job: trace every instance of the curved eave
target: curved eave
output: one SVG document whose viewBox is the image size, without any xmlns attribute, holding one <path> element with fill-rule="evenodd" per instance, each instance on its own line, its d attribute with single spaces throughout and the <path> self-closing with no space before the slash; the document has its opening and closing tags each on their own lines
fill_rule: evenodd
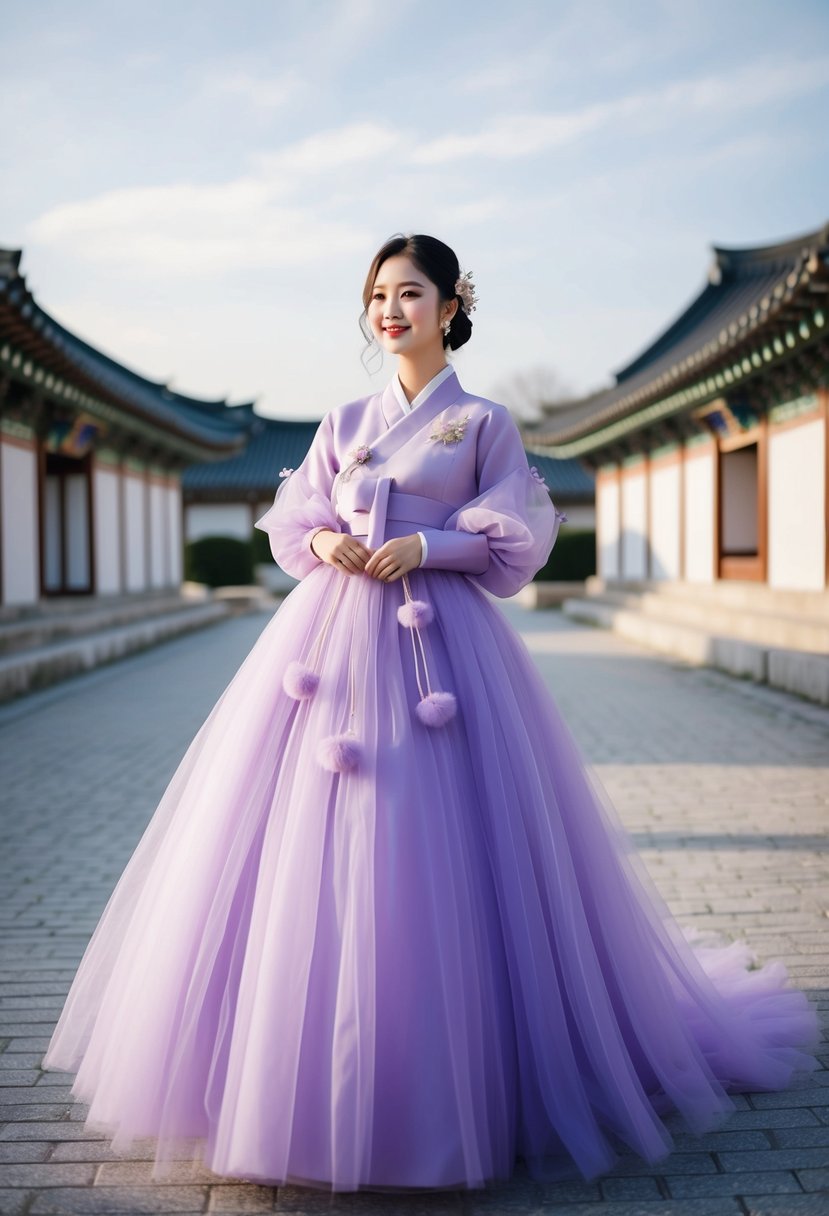
<svg viewBox="0 0 829 1216">
<path fill-rule="evenodd" d="M 0 366 L 13 380 L 33 386 L 50 399 L 84 409 L 105 420 L 169 442 L 192 460 L 235 452 L 244 445 L 253 412 L 254 401 L 232 406 L 225 400 L 200 399 L 178 393 L 127 368 L 66 329 L 35 302 L 22 277 L 14 275 L 20 252 L 4 250 L 0 259 Z"/>
<path fill-rule="evenodd" d="M 589 398 L 590 410 L 575 423 L 545 430 L 527 428 L 521 433 L 527 450 L 558 456 L 583 456 L 653 422 L 707 402 L 787 360 L 799 350 L 820 340 L 827 332 L 826 286 L 829 282 L 828 255 L 813 251 L 799 271 L 792 272 L 776 286 L 772 293 L 729 324 L 716 341 L 710 341 L 657 378 L 626 394 L 615 386 Z M 796 321 L 784 314 L 795 306 L 801 311 Z M 603 409 L 599 403 L 609 398 L 609 405 Z"/>
</svg>

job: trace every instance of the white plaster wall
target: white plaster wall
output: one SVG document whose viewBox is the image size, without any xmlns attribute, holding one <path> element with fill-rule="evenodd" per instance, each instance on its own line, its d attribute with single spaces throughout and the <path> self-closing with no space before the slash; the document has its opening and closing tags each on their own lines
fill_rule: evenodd
<svg viewBox="0 0 829 1216">
<path fill-rule="evenodd" d="M 2 547 L 4 604 L 35 603 L 39 598 L 39 560 L 36 452 L 7 442 L 0 442 L 2 498 Z"/>
<path fill-rule="evenodd" d="M 782 589 L 822 590 L 826 582 L 825 557 L 825 440 L 823 419 L 778 431 L 770 429 L 768 457 L 768 584 Z"/>
<path fill-rule="evenodd" d="M 622 577 L 626 579 L 639 579 L 647 577 L 646 482 L 645 471 L 623 473 L 621 486 L 622 508 Z"/>
<path fill-rule="evenodd" d="M 252 531 L 252 522 L 250 508 L 247 503 L 219 504 L 190 504 L 186 509 L 186 538 L 188 542 L 210 535 L 224 536 L 249 541 Z"/>
<path fill-rule="evenodd" d="M 121 589 L 119 564 L 120 518 L 119 474 L 116 469 L 105 466 L 96 466 L 93 471 L 94 523 L 97 593 L 102 594 L 118 593 Z"/>
<path fill-rule="evenodd" d="M 124 482 L 126 555 L 126 581 L 128 590 L 143 590 L 147 585 L 147 576 L 145 555 L 145 482 L 140 476 L 125 473 Z"/>
<path fill-rule="evenodd" d="M 567 504 L 554 499 L 555 505 L 566 513 L 569 518 L 561 527 L 596 529 L 597 512 L 594 504 Z"/>
<path fill-rule="evenodd" d="M 715 531 L 714 508 L 714 451 L 709 450 L 699 454 L 686 453 L 684 473 L 685 499 L 684 509 L 685 545 L 685 579 L 692 582 L 713 583 Z"/>
<path fill-rule="evenodd" d="M 154 481 L 149 484 L 150 548 L 150 585 L 154 588 L 161 588 L 168 582 L 167 573 L 167 550 L 168 538 L 165 534 L 164 521 L 164 486 Z"/>
<path fill-rule="evenodd" d="M 680 572 L 680 467 L 678 463 L 652 466 L 650 487 L 651 501 L 650 526 L 651 530 L 651 577 L 655 579 L 677 579 Z"/>
<path fill-rule="evenodd" d="M 598 539 L 597 574 L 604 579 L 619 578 L 618 546 L 620 519 L 618 481 L 597 477 L 596 486 L 597 538 Z M 571 514 L 567 512 L 569 520 Z"/>
<path fill-rule="evenodd" d="M 166 523 L 168 534 L 168 551 L 170 555 L 170 568 L 168 574 L 170 585 L 177 586 L 183 581 L 183 542 L 181 524 L 181 494 L 180 483 L 177 482 L 167 487 L 165 499 L 166 511 Z"/>
</svg>

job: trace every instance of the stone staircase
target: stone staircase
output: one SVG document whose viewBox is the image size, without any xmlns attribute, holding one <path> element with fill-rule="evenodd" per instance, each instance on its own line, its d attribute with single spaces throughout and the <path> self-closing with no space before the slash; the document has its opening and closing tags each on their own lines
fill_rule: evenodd
<svg viewBox="0 0 829 1216">
<path fill-rule="evenodd" d="M 213 593 L 200 585 L 184 583 L 180 589 L 111 596 L 79 596 L 57 597 L 32 605 L 0 606 L 0 702 L 4 702 L 197 628 L 212 624 L 251 607 L 259 598 L 271 598 L 260 588 L 225 588 Z"/>
<path fill-rule="evenodd" d="M 622 636 L 697 664 L 707 665 L 780 688 L 829 706 L 829 592 L 786 591 L 747 581 L 727 581 L 708 585 L 677 581 L 605 581 L 595 576 L 584 581 L 584 595 L 563 599 L 562 609 L 570 618 L 613 629 Z"/>
</svg>

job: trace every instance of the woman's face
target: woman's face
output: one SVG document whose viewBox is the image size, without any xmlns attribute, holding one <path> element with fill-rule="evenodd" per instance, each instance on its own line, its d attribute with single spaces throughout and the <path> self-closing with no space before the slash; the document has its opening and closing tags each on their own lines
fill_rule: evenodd
<svg viewBox="0 0 829 1216">
<path fill-rule="evenodd" d="M 382 348 L 392 353 L 409 355 L 433 347 L 443 350 L 443 332 L 440 326 L 441 319 L 453 311 L 447 302 L 442 309 L 436 285 L 405 255 L 396 255 L 386 259 L 378 270 L 367 310 L 367 316 L 375 338 Z"/>
</svg>

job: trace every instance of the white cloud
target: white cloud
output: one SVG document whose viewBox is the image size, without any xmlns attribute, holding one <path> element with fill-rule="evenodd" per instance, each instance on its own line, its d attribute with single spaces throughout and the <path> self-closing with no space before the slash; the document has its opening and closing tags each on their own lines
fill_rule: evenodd
<svg viewBox="0 0 829 1216">
<path fill-rule="evenodd" d="M 267 185 L 250 178 L 215 186 L 184 185 L 122 189 L 106 192 L 93 199 L 54 207 L 26 227 L 26 241 L 67 248 L 79 259 L 126 266 L 141 277 L 159 273 L 207 276 L 233 269 L 307 264 L 364 246 L 369 238 L 360 224 L 323 218 L 308 207 L 278 205 Z"/>
<path fill-rule="evenodd" d="M 568 143 L 591 128 L 602 124 L 613 107 L 608 105 L 596 105 L 568 114 L 538 114 L 528 113 L 497 117 L 477 133 L 463 135 L 451 134 L 421 145 L 413 151 L 412 158 L 416 163 L 431 164 L 451 161 L 461 157 L 512 159 L 534 154 L 554 146 Z"/>
<path fill-rule="evenodd" d="M 321 131 L 273 152 L 256 154 L 253 164 L 265 174 L 276 176 L 283 173 L 305 173 L 324 172 L 343 165 L 354 165 L 386 156 L 401 144 L 404 132 L 380 124 L 369 122 L 359 122 Z"/>
<path fill-rule="evenodd" d="M 267 112 L 284 108 L 296 95 L 302 86 L 302 82 L 296 72 L 287 72 L 275 77 L 258 77 L 247 71 L 239 70 L 207 76 L 203 88 L 204 93 L 220 98 L 227 97 L 237 98 L 254 109 Z"/>
<path fill-rule="evenodd" d="M 750 110 L 801 96 L 826 87 L 829 78 L 829 57 L 823 56 L 808 60 L 786 62 L 759 60 L 723 74 L 684 80 L 559 113 L 523 113 L 496 117 L 474 133 L 451 133 L 418 146 L 411 157 L 418 164 L 439 164 L 462 158 L 517 159 L 569 144 L 590 131 L 624 126 L 625 135 L 675 126 L 684 116 L 706 114 L 727 117 L 740 110 Z"/>
<path fill-rule="evenodd" d="M 495 196 L 486 198 L 474 199 L 465 202 L 461 201 L 442 207 L 442 216 L 446 223 L 459 226 L 469 224 L 483 223 L 504 211 L 507 205 L 505 199 Z"/>
</svg>

